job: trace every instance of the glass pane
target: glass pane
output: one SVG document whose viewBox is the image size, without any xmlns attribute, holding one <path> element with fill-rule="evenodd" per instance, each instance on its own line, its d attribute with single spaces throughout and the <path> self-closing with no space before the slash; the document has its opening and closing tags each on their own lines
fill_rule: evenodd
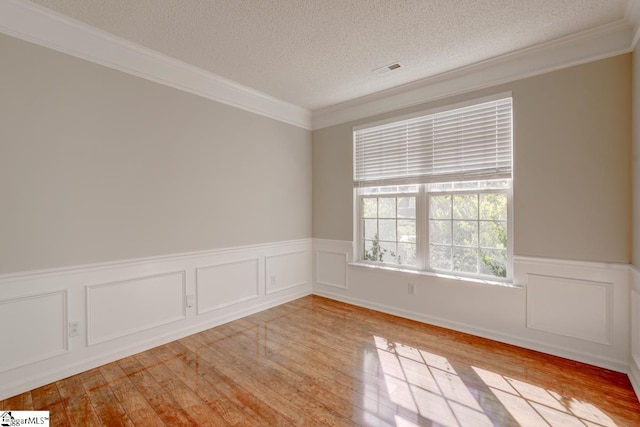
<svg viewBox="0 0 640 427">
<path fill-rule="evenodd" d="M 486 189 L 493 189 L 508 188 L 509 186 L 509 180 L 487 180 L 485 181 L 481 181 L 480 183 L 481 188 Z"/>
<path fill-rule="evenodd" d="M 379 198 L 379 209 L 378 214 L 379 218 L 396 218 L 396 198 Z"/>
<path fill-rule="evenodd" d="M 364 218 L 377 218 L 377 198 L 362 198 L 362 213 Z"/>
<path fill-rule="evenodd" d="M 415 265 L 416 261 L 416 245 L 414 244 L 402 243 L 398 243 L 398 253 L 397 260 L 398 264 L 402 264 Z"/>
<path fill-rule="evenodd" d="M 379 236 L 380 240 L 385 241 L 396 241 L 396 220 L 390 220 L 380 219 L 379 222 Z"/>
<path fill-rule="evenodd" d="M 480 194 L 480 219 L 507 220 L 507 198 L 505 194 Z"/>
<path fill-rule="evenodd" d="M 480 273 L 500 277 L 506 277 L 506 259 L 507 257 L 506 250 L 482 250 L 481 253 Z"/>
<path fill-rule="evenodd" d="M 478 189 L 479 185 L 479 181 L 465 181 L 463 182 L 455 182 L 454 181 L 453 186 L 455 190 L 465 190 Z"/>
<path fill-rule="evenodd" d="M 398 187 L 396 186 L 386 186 L 384 187 L 380 187 L 379 189 L 379 193 L 382 194 L 396 193 L 398 191 Z"/>
<path fill-rule="evenodd" d="M 480 246 L 486 248 L 506 249 L 507 245 L 507 239 L 506 222 L 502 221 L 480 221 Z"/>
<path fill-rule="evenodd" d="M 389 263 L 396 263 L 396 258 L 397 254 L 396 245 L 395 243 L 387 242 L 380 242 L 380 253 L 382 257 L 382 262 Z"/>
<path fill-rule="evenodd" d="M 450 183 L 432 183 L 428 184 L 428 191 L 433 192 L 449 191 L 453 189 L 453 184 L 449 182 Z"/>
<path fill-rule="evenodd" d="M 429 198 L 430 218 L 435 219 L 451 219 L 451 195 L 444 195 L 442 196 L 432 196 Z"/>
<path fill-rule="evenodd" d="M 364 238 L 368 240 L 375 240 L 377 237 L 378 232 L 377 225 L 377 220 L 375 219 L 364 219 L 363 221 L 364 231 Z"/>
<path fill-rule="evenodd" d="M 402 197 L 398 199 L 397 208 L 397 212 L 398 218 L 416 218 L 416 197 Z"/>
<path fill-rule="evenodd" d="M 364 195 L 374 195 L 379 193 L 380 191 L 380 187 L 367 187 L 359 189 L 360 193 Z"/>
<path fill-rule="evenodd" d="M 441 244 L 450 245 L 452 241 L 451 232 L 451 221 L 441 220 L 429 220 L 429 237 L 430 243 L 435 244 Z"/>
<path fill-rule="evenodd" d="M 373 241 L 364 241 L 363 248 L 363 254 L 362 259 L 366 261 L 366 260 L 373 261 L 377 261 L 377 248 L 375 252 L 374 251 L 374 246 L 375 246 Z"/>
<path fill-rule="evenodd" d="M 385 249 L 381 247 L 379 240 L 374 240 L 370 241 L 364 241 L 364 251 L 363 260 L 366 260 L 379 262 L 383 261 L 385 253 Z M 390 245 L 394 245 L 393 243 Z"/>
<path fill-rule="evenodd" d="M 453 196 L 453 218 L 458 219 L 478 219 L 478 194 L 472 194 L 470 195 L 457 195 Z"/>
<path fill-rule="evenodd" d="M 432 268 L 436 269 L 440 269 L 444 270 L 451 271 L 452 267 L 451 260 L 451 247 L 447 246 L 438 246 L 430 245 L 430 264 Z"/>
<path fill-rule="evenodd" d="M 453 221 L 453 244 L 457 246 L 469 246 L 478 247 L 478 223 L 474 221 Z"/>
<path fill-rule="evenodd" d="M 398 220 L 398 242 L 407 242 L 416 243 L 416 224 L 415 220 Z"/>
<path fill-rule="evenodd" d="M 418 191 L 418 185 L 406 185 L 402 186 L 399 186 L 398 188 L 398 192 L 406 193 L 410 192 L 414 192 L 414 193 Z"/>
<path fill-rule="evenodd" d="M 472 273 L 478 273 L 478 250 L 469 248 L 453 248 L 453 270 L 458 271 Z"/>
</svg>

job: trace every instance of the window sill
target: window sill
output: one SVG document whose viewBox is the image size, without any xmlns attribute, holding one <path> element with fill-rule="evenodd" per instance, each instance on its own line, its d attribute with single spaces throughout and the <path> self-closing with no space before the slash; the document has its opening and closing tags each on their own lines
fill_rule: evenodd
<svg viewBox="0 0 640 427">
<path fill-rule="evenodd" d="M 365 268 L 397 272 L 425 276 L 435 277 L 458 281 L 467 282 L 512 288 L 521 289 L 525 287 L 521 284 L 518 284 L 512 281 L 496 281 L 485 279 L 468 277 L 430 271 L 417 270 L 404 268 L 394 267 L 386 265 L 378 265 L 360 262 L 352 262 L 347 265 L 361 268 Z"/>
</svg>

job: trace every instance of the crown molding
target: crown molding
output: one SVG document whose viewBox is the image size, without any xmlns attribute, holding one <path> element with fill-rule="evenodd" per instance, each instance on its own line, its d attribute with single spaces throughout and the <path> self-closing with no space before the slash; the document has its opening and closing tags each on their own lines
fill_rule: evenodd
<svg viewBox="0 0 640 427">
<path fill-rule="evenodd" d="M 625 18 L 633 27 L 633 32 L 634 36 L 631 45 L 631 50 L 634 50 L 640 38 L 640 0 L 628 0 L 627 8 Z"/>
<path fill-rule="evenodd" d="M 314 130 L 368 117 L 420 104 L 533 76 L 629 52 L 632 50 L 632 42 L 638 26 L 625 18 L 611 23 L 531 47 L 519 50 L 388 90 L 322 109 L 313 112 L 312 126 Z M 634 15 L 640 15 L 640 8 L 634 6 Z M 635 4 L 640 0 L 629 0 Z"/>
<path fill-rule="evenodd" d="M 33 43 L 136 76 L 283 122 L 307 129 L 311 129 L 311 111 L 246 87 L 234 82 L 136 44 L 25 0 L 1 0 L 0 5 L 0 32 Z"/>
</svg>

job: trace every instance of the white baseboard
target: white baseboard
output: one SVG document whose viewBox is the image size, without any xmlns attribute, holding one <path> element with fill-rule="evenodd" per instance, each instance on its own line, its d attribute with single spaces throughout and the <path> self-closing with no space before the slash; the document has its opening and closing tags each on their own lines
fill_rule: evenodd
<svg viewBox="0 0 640 427">
<path fill-rule="evenodd" d="M 629 377 L 630 381 L 639 400 L 640 400 L 640 360 L 636 357 L 632 356 L 630 363 L 629 373 Z"/>
<path fill-rule="evenodd" d="M 310 294 L 312 279 L 311 239 L 297 240 L 162 257 L 0 276 L 0 334 L 10 334 L 15 351 L 4 351 L 0 356 L 0 400 L 163 344 L 249 315 Z M 71 333 L 70 323 L 77 323 L 78 334 Z M 239 292 L 228 283 L 239 283 Z M 199 303 L 207 309 L 198 311 Z"/>
</svg>

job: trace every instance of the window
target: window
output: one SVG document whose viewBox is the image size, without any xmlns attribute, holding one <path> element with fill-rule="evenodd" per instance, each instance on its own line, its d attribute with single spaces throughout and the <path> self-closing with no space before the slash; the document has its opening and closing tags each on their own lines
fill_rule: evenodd
<svg viewBox="0 0 640 427">
<path fill-rule="evenodd" d="M 499 97 L 489 100 L 477 101 L 473 104 L 354 130 L 354 181 L 358 222 L 357 238 L 360 261 L 406 268 L 506 280 L 511 278 L 511 213 L 512 101 L 510 97 Z"/>
</svg>

